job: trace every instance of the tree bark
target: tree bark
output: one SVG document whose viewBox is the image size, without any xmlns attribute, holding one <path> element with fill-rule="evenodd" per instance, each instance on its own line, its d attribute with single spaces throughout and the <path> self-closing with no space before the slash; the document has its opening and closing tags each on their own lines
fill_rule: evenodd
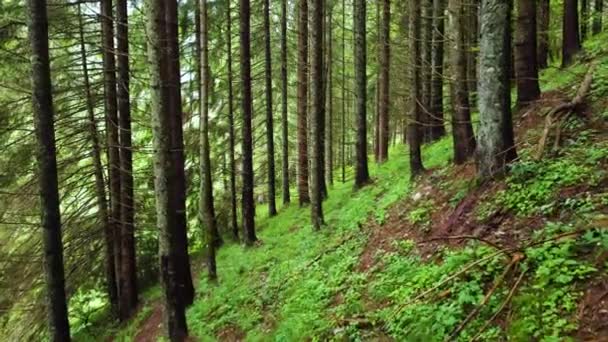
<svg viewBox="0 0 608 342">
<path fill-rule="evenodd" d="M 449 0 L 450 26 L 452 48 L 450 51 L 450 57 L 452 74 L 451 89 L 453 96 L 453 105 L 452 130 L 454 145 L 454 162 L 457 164 L 465 163 L 474 153 L 476 145 L 471 119 L 468 84 L 467 79 L 468 75 L 467 70 L 467 55 L 465 49 L 465 26 L 463 0 Z"/>
<path fill-rule="evenodd" d="M 308 97 L 308 0 L 299 0 L 298 43 L 298 65 L 297 76 L 298 80 L 297 99 L 297 110 L 298 120 L 297 124 L 298 150 L 298 188 L 299 202 L 300 206 L 310 203 L 308 180 L 309 176 L 308 171 L 308 139 L 307 132 L 308 126 L 307 119 L 308 105 L 307 107 Z"/>
<path fill-rule="evenodd" d="M 192 304 L 194 297 L 194 291 L 190 266 L 190 259 L 188 253 L 187 222 L 186 211 L 186 196 L 187 186 L 185 172 L 185 161 L 183 135 L 181 88 L 181 73 L 179 57 L 178 24 L 177 2 L 173 0 L 164 1 L 166 41 L 168 89 L 169 95 L 171 134 L 173 166 L 174 187 L 175 195 L 170 198 L 174 203 L 175 224 L 173 228 L 176 232 L 179 246 L 176 250 L 179 262 L 176 264 L 178 275 L 180 279 L 180 288 L 179 293 L 185 306 Z M 221 239 L 216 231 L 216 246 L 221 244 Z"/>
<path fill-rule="evenodd" d="M 421 46 L 420 44 L 421 58 L 420 74 L 421 80 L 421 102 L 422 106 L 421 115 L 421 138 L 424 143 L 430 141 L 431 133 L 431 125 L 432 119 L 430 115 L 431 95 L 431 87 L 432 41 L 432 22 L 431 18 L 432 14 L 432 0 L 421 0 Z"/>
<path fill-rule="evenodd" d="M 342 107 L 341 130 L 341 175 L 342 183 L 345 183 L 346 153 L 346 85 L 346 4 L 345 0 L 342 0 L 342 95 Z"/>
<path fill-rule="evenodd" d="M 388 149 L 390 133 L 389 129 L 390 87 L 390 0 L 382 0 L 382 19 L 380 35 L 381 48 L 380 57 L 379 105 L 378 118 L 379 122 L 378 126 L 379 130 L 378 149 L 378 162 L 383 162 L 388 160 Z"/>
<path fill-rule="evenodd" d="M 594 7 L 594 11 L 592 29 L 594 35 L 598 34 L 602 31 L 603 9 L 603 0 L 595 0 Z"/>
<path fill-rule="evenodd" d="M 578 0 L 564 0 L 564 10 L 562 32 L 563 37 L 562 48 L 562 67 L 569 66 L 573 61 L 574 56 L 581 50 L 581 45 L 579 35 L 578 5 Z"/>
<path fill-rule="evenodd" d="M 411 84 L 410 88 L 411 104 L 411 113 L 409 119 L 407 131 L 407 138 L 409 146 L 410 158 L 410 171 L 412 179 L 424 171 L 421 154 L 421 145 L 420 124 L 422 108 L 421 107 L 421 79 L 420 75 L 421 63 L 420 38 L 421 38 L 421 0 L 411 0 L 409 4 L 410 24 L 410 53 L 411 63 L 410 67 L 411 73 Z"/>
<path fill-rule="evenodd" d="M 228 109 L 229 138 L 230 182 L 230 200 L 231 204 L 230 217 L 230 227 L 234 240 L 238 242 L 239 236 L 239 231 L 237 215 L 237 201 L 236 178 L 235 144 L 234 113 L 233 77 L 232 54 L 232 19 L 230 2 L 227 5 L 227 31 L 226 35 L 227 47 L 227 57 Z"/>
<path fill-rule="evenodd" d="M 272 61 L 270 27 L 270 9 L 269 0 L 264 0 L 264 13 L 265 59 L 265 80 L 266 110 L 266 127 L 267 149 L 267 158 L 268 206 L 269 216 L 274 216 L 277 214 L 276 205 L 276 193 L 275 186 L 276 182 L 275 167 L 274 134 L 273 116 L 272 81 Z"/>
<path fill-rule="evenodd" d="M 180 233 L 176 228 L 182 228 L 177 212 L 178 208 L 175 198 L 179 196 L 176 177 L 174 176 L 176 160 L 172 152 L 174 148 L 172 136 L 175 132 L 173 128 L 174 114 L 170 82 L 174 79 L 168 76 L 170 69 L 168 65 L 170 57 L 167 46 L 167 21 L 165 4 L 166 0 L 146 0 L 148 47 L 148 55 L 150 71 L 151 103 L 154 155 L 155 190 L 156 200 L 157 222 L 159 230 L 159 254 L 161 283 L 163 287 L 166 325 L 167 333 L 170 340 L 175 342 L 184 340 L 188 334 L 185 313 L 185 305 L 182 293 L 183 279 L 180 270 L 182 260 L 179 249 L 183 248 Z"/>
<path fill-rule="evenodd" d="M 548 67 L 548 63 L 550 46 L 549 34 L 550 24 L 550 0 L 538 0 L 538 4 L 537 8 L 538 10 L 537 17 L 538 39 L 537 60 L 538 68 L 543 69 Z"/>
<path fill-rule="evenodd" d="M 590 2 L 590 0 L 581 0 L 581 25 L 580 30 L 581 38 L 581 42 L 586 40 L 588 34 L 589 24 Z"/>
<path fill-rule="evenodd" d="M 116 71 L 116 63 L 114 53 L 114 37 L 112 4 L 112 0 L 102 0 L 101 6 L 102 46 L 103 50 L 102 59 L 104 74 L 104 108 L 106 119 L 106 131 L 107 145 L 109 186 L 110 198 L 110 224 L 112 228 L 115 260 L 114 261 L 119 302 L 121 297 L 120 289 L 121 261 L 121 205 L 120 201 L 121 195 L 120 170 L 119 137 L 118 128 L 119 126 L 117 104 Z"/>
<path fill-rule="evenodd" d="M 252 105 L 251 72 L 250 21 L 251 10 L 250 7 L 250 0 L 240 0 L 240 47 L 242 99 L 242 111 L 243 115 L 242 132 L 242 219 L 244 234 L 244 240 L 247 245 L 252 245 L 257 239 L 255 232 L 255 224 L 254 220 L 255 214 L 253 187 L 254 189 L 253 156 L 252 121 L 253 111 Z"/>
<path fill-rule="evenodd" d="M 311 56 L 310 67 L 311 83 L 311 109 L 310 113 L 311 133 L 311 182 L 310 186 L 311 208 L 311 216 L 314 229 L 319 230 L 323 224 L 322 196 L 321 173 L 320 169 L 323 162 L 321 150 L 323 149 L 321 123 L 323 119 L 323 62 L 323 34 L 322 21 L 324 20 L 322 10 L 323 0 L 311 0 L 310 12 Z"/>
<path fill-rule="evenodd" d="M 477 155 L 477 167 L 479 175 L 482 179 L 488 179 L 505 173 L 507 164 L 516 158 L 511 112 L 510 87 L 511 29 L 511 9 L 510 0 L 483 0 L 481 12 L 480 70 L 479 81 L 479 108 L 480 112 L 479 141 Z"/>
<path fill-rule="evenodd" d="M 105 251 L 104 269 L 106 278 L 106 286 L 113 316 L 118 316 L 118 298 L 117 285 L 114 261 L 115 261 L 112 228 L 109 222 L 109 214 L 101 154 L 100 138 L 97 129 L 97 125 L 94 110 L 95 106 L 90 84 L 84 32 L 85 31 L 82 12 L 80 3 L 78 6 L 79 30 L 81 60 L 88 121 L 88 134 L 91 144 L 91 153 L 94 171 L 95 185 L 95 190 L 97 199 L 98 219 L 102 227 L 104 233 Z"/>
<path fill-rule="evenodd" d="M 355 188 L 361 188 L 369 182 L 369 178 L 367 148 L 367 84 L 366 31 L 366 0 L 355 0 L 354 5 L 354 52 L 355 92 L 355 101 L 356 129 L 357 133 L 356 142 Z"/>
<path fill-rule="evenodd" d="M 287 53 L 287 0 L 281 0 L 281 86 L 281 109 L 282 139 L 282 198 L 284 206 L 290 202 L 289 177 L 289 152 L 288 119 L 288 92 Z"/>
<path fill-rule="evenodd" d="M 46 284 L 47 308 L 47 317 L 49 328 L 49 336 L 52 341 L 61 342 L 70 341 L 70 331 L 66 298 L 60 210 L 60 205 L 54 126 L 54 115 L 50 67 L 47 4 L 46 0 L 28 0 L 28 29 L 31 49 L 32 83 L 32 100 L 37 146 L 37 165 L 40 201 L 43 250 L 43 260 Z"/>
<path fill-rule="evenodd" d="M 325 171 L 326 173 L 325 178 L 330 185 L 333 185 L 333 170 L 334 166 L 333 159 L 333 146 L 334 148 L 333 133 L 334 129 L 333 124 L 334 120 L 333 81 L 333 8 L 330 7 L 328 15 L 326 30 L 327 40 L 327 97 L 326 95 L 327 105 L 325 131 Z"/>
<path fill-rule="evenodd" d="M 445 31 L 445 0 L 433 0 L 433 33 L 432 38 L 433 42 L 432 55 L 432 73 L 431 96 L 431 141 L 437 140 L 445 135 L 443 103 L 443 80 L 444 76 L 443 72 Z"/>
<path fill-rule="evenodd" d="M 121 263 L 119 281 L 119 299 L 120 317 L 123 322 L 131 317 L 135 312 L 138 300 L 136 258 L 134 228 L 134 209 L 133 170 L 131 128 L 131 121 L 129 91 L 130 78 L 129 73 L 128 19 L 127 0 L 117 0 L 116 5 L 117 67 L 118 71 L 117 86 L 117 98 L 119 117 L 120 154 L 121 212 Z"/>
<path fill-rule="evenodd" d="M 462 0 L 465 7 L 463 9 L 463 29 L 464 41 L 463 45 L 466 56 L 467 85 L 470 98 L 469 103 L 474 107 L 477 93 L 478 71 L 478 54 L 477 52 L 479 44 L 479 16 L 480 0 Z M 465 3 L 464 1 L 469 1 Z"/>
<path fill-rule="evenodd" d="M 215 254 L 214 233 L 217 232 L 217 228 L 213 196 L 213 182 L 211 172 L 210 147 L 209 140 L 209 87 L 210 77 L 208 40 L 209 42 L 208 25 L 207 0 L 200 0 L 200 31 L 201 35 L 200 40 L 201 45 L 200 52 L 201 81 L 199 85 L 200 93 L 200 133 L 199 137 L 200 149 L 200 177 L 199 210 L 199 218 L 201 225 L 205 230 L 204 234 L 205 238 L 205 248 L 208 277 L 211 281 L 215 281 L 217 277 Z"/>
<path fill-rule="evenodd" d="M 537 30 L 536 15 L 537 5 L 536 0 L 517 0 L 517 9 L 518 12 L 516 30 L 515 49 L 515 63 L 517 86 L 517 105 L 521 107 L 526 105 L 540 98 L 540 88 L 538 78 L 537 53 Z"/>
</svg>

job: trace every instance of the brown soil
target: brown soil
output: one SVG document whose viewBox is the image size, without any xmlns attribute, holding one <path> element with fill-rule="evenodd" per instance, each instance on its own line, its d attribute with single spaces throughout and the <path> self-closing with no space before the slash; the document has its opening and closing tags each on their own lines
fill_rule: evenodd
<svg viewBox="0 0 608 342">
<path fill-rule="evenodd" d="M 579 304 L 578 317 L 581 323 L 577 336 L 580 341 L 608 341 L 608 279 L 604 279 L 593 284 L 586 290 L 583 301 Z"/>
<path fill-rule="evenodd" d="M 233 325 L 229 325 L 220 330 L 217 334 L 217 337 L 219 341 L 228 342 L 236 342 L 245 340 L 245 338 L 246 334 L 237 326 Z"/>
<path fill-rule="evenodd" d="M 163 309 L 161 303 L 157 302 L 154 306 L 152 310 L 152 314 L 144 321 L 139 329 L 137 334 L 134 340 L 136 342 L 154 342 L 161 333 L 163 316 Z"/>
</svg>

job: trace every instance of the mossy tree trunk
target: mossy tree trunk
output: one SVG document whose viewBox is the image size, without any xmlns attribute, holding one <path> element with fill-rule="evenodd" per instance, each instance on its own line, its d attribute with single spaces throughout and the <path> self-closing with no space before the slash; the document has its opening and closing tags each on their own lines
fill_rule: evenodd
<svg viewBox="0 0 608 342">
<path fill-rule="evenodd" d="M 511 112 L 510 87 L 511 43 L 511 7 L 510 0 L 483 0 L 481 10 L 480 70 L 479 79 L 479 100 L 480 120 L 478 137 L 477 167 L 480 178 L 486 179 L 501 175 L 506 172 L 507 164 L 516 158 Z"/>
<path fill-rule="evenodd" d="M 211 281 L 215 281 L 217 277 L 215 254 L 214 233 L 217 229 L 213 195 L 213 182 L 211 172 L 210 148 L 209 139 L 209 85 L 210 79 L 209 56 L 209 48 L 208 44 L 209 40 L 207 6 L 207 0 L 200 0 L 200 68 L 201 77 L 199 86 L 200 92 L 200 123 L 199 127 L 200 165 L 199 220 L 204 230 L 205 242 L 206 264 L 208 272 L 208 277 Z"/>
</svg>

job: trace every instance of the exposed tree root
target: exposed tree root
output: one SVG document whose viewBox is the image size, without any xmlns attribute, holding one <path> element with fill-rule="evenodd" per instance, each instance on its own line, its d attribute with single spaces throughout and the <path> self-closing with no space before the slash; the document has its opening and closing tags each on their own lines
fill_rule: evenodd
<svg viewBox="0 0 608 342">
<path fill-rule="evenodd" d="M 591 88 L 593 77 L 593 73 L 597 64 L 593 63 L 589 68 L 585 77 L 579 88 L 575 97 L 569 102 L 561 104 L 555 107 L 546 115 L 545 124 L 537 149 L 535 159 L 540 160 L 543 155 L 551 129 L 556 124 L 556 129 L 554 146 L 555 148 L 559 147 L 561 135 L 561 127 L 571 113 L 577 109 L 584 101 Z"/>
</svg>

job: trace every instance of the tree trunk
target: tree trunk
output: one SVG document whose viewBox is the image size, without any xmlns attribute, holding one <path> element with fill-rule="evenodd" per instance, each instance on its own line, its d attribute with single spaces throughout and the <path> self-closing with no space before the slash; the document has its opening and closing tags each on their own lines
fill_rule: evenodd
<svg viewBox="0 0 608 342">
<path fill-rule="evenodd" d="M 592 30 L 594 35 L 599 34 L 602 30 L 603 8 L 603 0 L 595 0 L 594 6 L 594 10 L 593 21 Z"/>
<path fill-rule="evenodd" d="M 297 110 L 298 120 L 297 125 L 298 135 L 298 186 L 299 204 L 302 206 L 310 202 L 308 183 L 308 141 L 307 132 L 308 128 L 307 117 L 308 107 L 307 109 L 308 95 L 308 0 L 299 0 L 298 45 L 298 65 L 297 76 L 298 80 L 297 99 Z"/>
<path fill-rule="evenodd" d="M 354 43 L 355 45 L 354 52 L 355 92 L 356 132 L 357 130 L 356 144 L 355 188 L 360 188 L 369 182 L 369 177 L 367 155 L 367 97 L 366 38 L 366 0 L 354 0 Z"/>
<path fill-rule="evenodd" d="M 342 183 L 345 183 L 346 153 L 346 4 L 345 0 L 342 0 L 342 96 L 342 108 L 341 131 L 341 175 Z"/>
<path fill-rule="evenodd" d="M 271 217 L 277 215 L 276 204 L 276 197 L 275 184 L 276 180 L 275 171 L 274 135 L 273 120 L 272 79 L 272 63 L 270 27 L 270 15 L 269 0 L 264 0 L 264 25 L 265 47 L 265 75 L 266 115 L 266 127 L 267 149 L 267 161 L 268 167 L 267 171 L 268 181 L 268 210 Z"/>
<path fill-rule="evenodd" d="M 390 0 L 382 0 L 382 21 L 380 35 L 380 39 L 381 43 L 380 47 L 381 51 L 379 55 L 380 57 L 379 105 L 378 117 L 379 121 L 378 127 L 379 131 L 378 162 L 383 162 L 388 160 L 388 150 L 390 131 L 389 133 L 390 83 Z"/>
<path fill-rule="evenodd" d="M 470 98 L 469 103 L 474 106 L 475 104 L 477 92 L 478 70 L 478 58 L 477 53 L 479 45 L 479 14 L 480 0 L 460 0 L 469 2 L 463 3 L 465 7 L 463 9 L 463 19 L 464 41 L 463 45 L 466 55 L 467 87 Z"/>
<path fill-rule="evenodd" d="M 511 114 L 510 85 L 511 31 L 511 9 L 510 0 L 483 0 L 481 14 L 480 68 L 479 87 L 479 108 L 480 112 L 479 141 L 477 155 L 477 167 L 479 175 L 482 179 L 492 178 L 506 172 L 506 165 L 517 157 L 513 137 L 513 130 Z"/>
<path fill-rule="evenodd" d="M 281 0 L 281 86 L 281 109 L 282 139 L 282 197 L 284 206 L 290 202 L 289 177 L 289 152 L 288 119 L 288 90 L 287 55 L 287 0 Z"/>
<path fill-rule="evenodd" d="M 70 331 L 66 298 L 60 211 L 60 207 L 54 126 L 54 114 L 50 68 L 48 32 L 47 4 L 45 0 L 28 0 L 28 28 L 31 50 L 32 80 L 32 99 L 35 129 L 37 141 L 37 163 L 41 216 L 42 237 L 43 245 L 43 260 L 46 284 L 47 308 L 47 316 L 49 327 L 49 336 L 52 341 L 61 342 L 70 341 Z"/>
<path fill-rule="evenodd" d="M 322 21 L 324 20 L 322 10 L 323 0 L 312 0 L 310 10 L 311 58 L 310 64 L 311 86 L 311 109 L 310 113 L 311 135 L 311 182 L 310 186 L 311 206 L 311 214 L 313 227 L 317 230 L 323 225 L 322 194 L 321 175 L 320 168 L 323 163 L 322 154 L 322 136 L 321 123 L 323 119 L 322 113 L 324 104 L 323 99 L 323 34 Z"/>
<path fill-rule="evenodd" d="M 250 35 L 250 17 L 251 13 L 250 4 L 250 0 L 240 0 L 240 45 L 242 100 L 242 111 L 243 115 L 242 132 L 242 218 L 244 234 L 244 240 L 247 245 L 252 245 L 257 239 L 255 232 L 255 224 L 254 220 L 255 214 L 253 187 L 254 189 L 253 156 L 252 121 L 253 112 L 252 103 L 251 58 Z"/>
<path fill-rule="evenodd" d="M 119 137 L 118 129 L 119 125 L 117 107 L 116 70 L 116 66 L 114 54 L 114 37 L 112 4 L 112 0 L 102 0 L 101 5 L 102 45 L 103 49 L 102 59 L 104 74 L 104 109 L 106 117 L 106 129 L 109 171 L 108 171 L 110 199 L 110 224 L 113 232 L 114 254 L 115 259 L 114 261 L 119 302 L 122 295 L 120 291 L 121 259 L 121 210 L 120 199 L 121 195 L 120 172 Z"/>
<path fill-rule="evenodd" d="M 453 106 L 452 129 L 454 145 L 454 163 L 461 164 L 467 161 L 474 153 L 476 144 L 471 121 L 469 95 L 467 77 L 467 55 L 465 49 L 465 25 L 464 10 L 462 0 L 449 0 L 450 23 L 451 41 L 453 46 L 450 52 L 450 57 L 452 74 L 451 91 L 453 95 Z"/>
<path fill-rule="evenodd" d="M 228 97 L 229 143 L 230 175 L 230 200 L 231 204 L 230 217 L 230 227 L 234 240 L 238 242 L 239 236 L 239 231 L 237 215 L 237 201 L 236 178 L 235 144 L 234 113 L 233 77 L 232 56 L 232 19 L 230 2 L 227 5 L 227 31 L 226 35 L 227 47 L 227 59 Z"/>
<path fill-rule="evenodd" d="M 179 249 L 183 248 L 179 230 L 175 228 L 183 228 L 177 213 L 176 199 L 179 195 L 174 174 L 176 161 L 172 152 L 174 148 L 172 134 L 174 134 L 173 123 L 174 108 L 172 104 L 170 83 L 174 78 L 169 77 L 169 69 L 168 65 L 170 57 L 167 47 L 168 42 L 165 0 L 146 0 L 148 48 L 148 55 L 150 71 L 151 105 L 153 135 L 156 207 L 159 232 L 159 245 L 160 277 L 164 292 L 164 298 L 166 325 L 168 336 L 171 341 L 183 341 L 188 334 L 185 313 L 185 305 L 182 293 L 183 279 L 180 270 L 182 262 Z"/>
<path fill-rule="evenodd" d="M 550 26 L 550 0 L 538 0 L 538 10 L 537 17 L 538 39 L 537 60 L 538 68 L 543 69 L 548 67 L 548 63 L 550 46 L 549 34 Z"/>
<path fill-rule="evenodd" d="M 518 12 L 516 30 L 515 49 L 515 63 L 517 86 L 517 106 L 524 106 L 531 102 L 540 98 L 540 88 L 538 78 L 537 56 L 536 5 L 536 0 L 517 0 L 517 9 Z"/>
<path fill-rule="evenodd" d="M 589 0 L 581 0 L 581 25 L 580 30 L 581 38 L 581 42 L 586 40 L 589 26 L 589 20 L 590 4 Z"/>
<path fill-rule="evenodd" d="M 432 69 L 431 102 L 431 140 L 437 140 L 445 135 L 443 104 L 443 80 L 444 76 L 443 72 L 445 29 L 445 0 L 433 0 L 433 33 L 432 38 L 433 42 L 432 55 Z"/>
<path fill-rule="evenodd" d="M 423 142 L 426 142 L 430 141 L 431 131 L 431 120 L 430 112 L 431 96 L 430 98 L 431 87 L 432 39 L 432 22 L 431 18 L 432 14 L 432 0 L 421 0 L 421 67 L 420 71 L 421 83 L 421 101 L 422 105 L 421 118 L 421 136 Z"/>
<path fill-rule="evenodd" d="M 200 52 L 201 81 L 199 85 L 200 93 L 200 134 L 199 138 L 200 148 L 200 177 L 199 210 L 199 220 L 204 228 L 206 260 L 208 272 L 208 277 L 211 281 L 215 281 L 217 277 L 215 254 L 214 233 L 217 232 L 217 228 L 213 198 L 213 184 L 211 172 L 211 167 L 209 137 L 209 87 L 210 77 L 208 43 L 209 39 L 208 30 L 207 0 L 200 0 L 200 41 L 201 45 Z"/>
<path fill-rule="evenodd" d="M 79 30 L 81 60 L 88 121 L 88 133 L 91 144 L 91 152 L 94 171 L 96 198 L 97 196 L 98 219 L 104 232 L 105 246 L 105 258 L 104 262 L 106 281 L 106 286 L 113 316 L 118 316 L 118 298 L 117 285 L 114 261 L 115 261 L 112 228 L 109 223 L 109 214 L 101 154 L 100 142 L 94 110 L 95 106 L 90 84 L 85 42 L 83 17 L 80 3 L 78 6 Z"/>
<path fill-rule="evenodd" d="M 421 107 L 421 78 L 420 76 L 421 62 L 420 40 L 421 36 L 421 0 L 410 0 L 409 6 L 410 22 L 410 53 L 411 63 L 410 67 L 411 73 L 411 84 L 410 88 L 411 104 L 411 112 L 408 123 L 407 134 L 410 156 L 410 171 L 412 179 L 424 171 L 421 154 L 421 145 L 420 124 L 422 108 Z"/>
<path fill-rule="evenodd" d="M 333 37 L 333 8 L 330 7 L 326 26 L 327 44 L 326 58 L 327 60 L 327 97 L 326 95 L 327 104 L 325 130 L 325 171 L 326 173 L 325 178 L 330 185 L 333 185 L 333 136 L 333 117 L 334 113 L 333 106 Z"/>
<path fill-rule="evenodd" d="M 581 50 L 581 45 L 579 36 L 578 9 L 578 0 L 564 0 L 564 9 L 562 33 L 563 37 L 562 48 L 562 67 L 569 66 L 573 61 L 574 55 Z"/>
<path fill-rule="evenodd" d="M 117 66 L 118 71 L 117 86 L 117 95 L 119 118 L 120 148 L 121 218 L 121 263 L 119 279 L 119 301 L 120 317 L 123 322 L 134 314 L 138 301 L 137 277 L 134 226 L 134 209 L 133 170 L 131 128 L 131 121 L 129 91 L 130 78 L 129 73 L 128 21 L 127 0 L 117 0 L 116 4 Z"/>
<path fill-rule="evenodd" d="M 167 70 L 171 126 L 171 135 L 173 166 L 172 176 L 175 178 L 174 183 L 176 195 L 171 198 L 174 203 L 176 222 L 173 228 L 176 232 L 179 246 L 176 250 L 179 261 L 176 265 L 180 281 L 180 295 L 185 306 L 192 304 L 194 297 L 194 292 L 188 252 L 186 205 L 186 189 L 185 162 L 182 120 L 181 77 L 179 55 L 177 2 L 173 0 L 164 1 L 166 39 L 167 59 Z M 222 243 L 216 231 L 216 245 Z"/>
</svg>

